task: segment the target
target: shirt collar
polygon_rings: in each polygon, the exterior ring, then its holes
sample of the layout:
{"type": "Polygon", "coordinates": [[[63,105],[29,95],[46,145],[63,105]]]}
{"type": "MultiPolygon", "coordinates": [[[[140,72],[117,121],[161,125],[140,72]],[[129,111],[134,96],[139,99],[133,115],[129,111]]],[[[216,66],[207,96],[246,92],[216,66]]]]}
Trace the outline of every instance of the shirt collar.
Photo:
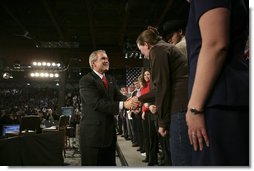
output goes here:
{"type": "Polygon", "coordinates": [[[98,72],[94,70],[93,70],[97,76],[98,75],[102,80],[102,77],[106,74],[101,74],[98,72]]]}
{"type": "Polygon", "coordinates": [[[139,91],[141,90],[141,88],[137,89],[137,88],[134,90],[139,91]]]}

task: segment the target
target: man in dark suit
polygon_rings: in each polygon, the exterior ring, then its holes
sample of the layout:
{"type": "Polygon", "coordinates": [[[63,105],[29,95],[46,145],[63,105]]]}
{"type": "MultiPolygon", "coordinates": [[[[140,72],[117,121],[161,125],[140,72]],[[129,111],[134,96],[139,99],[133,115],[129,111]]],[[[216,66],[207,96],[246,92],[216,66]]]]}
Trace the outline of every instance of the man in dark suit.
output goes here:
{"type": "Polygon", "coordinates": [[[85,166],[112,166],[116,165],[115,160],[116,138],[116,132],[114,122],[114,115],[116,115],[124,108],[129,109],[137,106],[132,100],[126,101],[127,97],[121,94],[117,87],[116,82],[110,75],[105,75],[105,72],[109,70],[109,60],[107,55],[104,50],[98,50],[91,53],[89,57],[89,62],[90,66],[93,71],[82,77],[79,83],[80,93],[82,104],[82,113],[80,125],[80,138],[81,160],[81,164],[85,166]]]}

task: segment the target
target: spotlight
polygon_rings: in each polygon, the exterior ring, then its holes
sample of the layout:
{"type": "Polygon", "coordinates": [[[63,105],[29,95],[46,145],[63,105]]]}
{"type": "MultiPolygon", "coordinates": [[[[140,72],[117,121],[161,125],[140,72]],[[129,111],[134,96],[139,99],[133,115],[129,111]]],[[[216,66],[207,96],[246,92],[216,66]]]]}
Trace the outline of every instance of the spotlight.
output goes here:
{"type": "Polygon", "coordinates": [[[137,51],[135,54],[135,58],[136,58],[140,55],[139,54],[137,51]]]}
{"type": "Polygon", "coordinates": [[[15,64],[14,63],[13,68],[19,70],[21,67],[21,65],[19,64],[15,64]]]}
{"type": "Polygon", "coordinates": [[[8,74],[7,72],[3,74],[3,78],[6,79],[14,78],[13,77],[9,72],[8,74]]]}
{"type": "Polygon", "coordinates": [[[37,73],[39,72],[35,73],[35,77],[39,77],[39,73],[37,73]]]}
{"type": "Polygon", "coordinates": [[[129,57],[132,58],[134,56],[134,52],[133,51],[129,57]]]}
{"type": "Polygon", "coordinates": [[[57,73],[53,76],[58,77],[59,77],[59,74],[57,73]]]}
{"type": "Polygon", "coordinates": [[[40,73],[40,77],[44,77],[44,73],[40,73]]]}
{"type": "Polygon", "coordinates": [[[139,57],[139,59],[142,59],[142,54],[140,52],[139,57]]]}

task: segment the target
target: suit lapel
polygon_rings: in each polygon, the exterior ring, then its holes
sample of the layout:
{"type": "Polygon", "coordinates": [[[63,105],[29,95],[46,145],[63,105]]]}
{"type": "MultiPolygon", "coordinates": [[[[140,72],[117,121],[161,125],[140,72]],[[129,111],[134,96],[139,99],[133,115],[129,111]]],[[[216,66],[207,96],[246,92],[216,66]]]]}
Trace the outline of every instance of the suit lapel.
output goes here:
{"type": "Polygon", "coordinates": [[[97,74],[92,71],[91,74],[93,78],[94,78],[96,82],[99,86],[101,89],[105,89],[104,85],[101,79],[97,74]]]}
{"type": "MultiPolygon", "coordinates": [[[[92,71],[91,74],[95,79],[96,83],[98,84],[100,88],[104,90],[106,93],[107,95],[108,93],[108,92],[105,87],[102,80],[97,74],[92,71]]],[[[109,81],[108,76],[106,76],[107,81],[108,81],[109,88],[110,90],[110,85],[109,81]]]]}
{"type": "Polygon", "coordinates": [[[112,92],[114,88],[113,83],[110,77],[111,76],[106,75],[106,78],[108,82],[108,91],[106,91],[110,94],[112,94],[112,92]]]}

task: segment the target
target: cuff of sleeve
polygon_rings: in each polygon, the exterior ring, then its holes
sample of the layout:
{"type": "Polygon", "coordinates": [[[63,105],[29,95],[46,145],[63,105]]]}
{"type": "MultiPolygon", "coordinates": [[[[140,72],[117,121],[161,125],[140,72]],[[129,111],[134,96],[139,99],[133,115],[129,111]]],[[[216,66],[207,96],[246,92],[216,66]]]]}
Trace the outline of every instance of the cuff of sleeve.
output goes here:
{"type": "Polygon", "coordinates": [[[119,110],[123,110],[123,101],[120,101],[119,104],[119,110]]]}
{"type": "Polygon", "coordinates": [[[169,127],[169,122],[162,121],[158,121],[158,126],[161,127],[168,129],[169,127]]]}
{"type": "Polygon", "coordinates": [[[145,112],[149,111],[149,108],[147,108],[144,106],[142,106],[142,111],[145,112]]]}

